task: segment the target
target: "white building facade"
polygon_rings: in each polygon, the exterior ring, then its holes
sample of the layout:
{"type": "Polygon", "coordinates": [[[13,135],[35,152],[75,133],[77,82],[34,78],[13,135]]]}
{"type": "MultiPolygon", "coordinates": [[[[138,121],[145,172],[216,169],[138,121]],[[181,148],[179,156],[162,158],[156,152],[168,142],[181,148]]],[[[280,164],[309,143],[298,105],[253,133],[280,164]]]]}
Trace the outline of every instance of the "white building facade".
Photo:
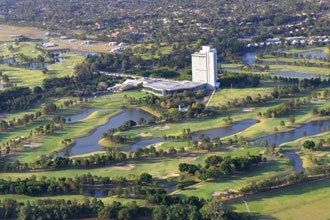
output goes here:
{"type": "Polygon", "coordinates": [[[195,82],[205,83],[207,84],[207,88],[212,89],[219,87],[219,83],[217,83],[217,74],[218,70],[217,57],[217,50],[214,48],[209,47],[211,46],[202,46],[202,50],[193,54],[192,55],[192,81],[195,82]]]}

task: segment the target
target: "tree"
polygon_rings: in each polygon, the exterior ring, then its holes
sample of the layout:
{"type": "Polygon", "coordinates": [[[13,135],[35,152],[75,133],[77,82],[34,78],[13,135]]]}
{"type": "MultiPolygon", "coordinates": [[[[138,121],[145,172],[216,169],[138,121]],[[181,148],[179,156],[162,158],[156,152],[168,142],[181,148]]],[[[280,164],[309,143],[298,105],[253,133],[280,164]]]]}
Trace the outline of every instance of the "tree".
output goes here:
{"type": "Polygon", "coordinates": [[[140,181],[143,183],[151,183],[152,181],[152,175],[151,175],[147,173],[142,173],[140,176],[140,181]]]}
{"type": "Polygon", "coordinates": [[[303,147],[307,149],[313,150],[315,146],[315,142],[310,140],[306,140],[303,144],[303,147]]]}
{"type": "Polygon", "coordinates": [[[295,117],[294,116],[290,116],[289,119],[290,123],[293,124],[295,123],[295,117]]]}
{"type": "Polygon", "coordinates": [[[223,203],[222,203],[218,201],[213,201],[211,202],[206,204],[202,207],[201,211],[203,218],[203,219],[207,219],[216,220],[223,219],[221,218],[225,215],[226,211],[224,207],[223,203]]]}

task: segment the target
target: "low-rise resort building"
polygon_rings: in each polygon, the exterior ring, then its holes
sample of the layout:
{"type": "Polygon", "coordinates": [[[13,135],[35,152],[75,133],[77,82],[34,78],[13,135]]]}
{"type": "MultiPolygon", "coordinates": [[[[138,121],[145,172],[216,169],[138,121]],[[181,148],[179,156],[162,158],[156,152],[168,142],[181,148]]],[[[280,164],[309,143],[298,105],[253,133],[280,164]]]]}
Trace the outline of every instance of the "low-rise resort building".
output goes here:
{"type": "Polygon", "coordinates": [[[212,49],[208,46],[203,46],[202,50],[193,54],[192,55],[192,81],[185,80],[181,81],[176,81],[159,79],[145,78],[147,77],[136,79],[128,79],[122,83],[109,88],[107,89],[114,92],[118,92],[134,88],[141,86],[142,90],[153,94],[162,96],[168,94],[179,92],[182,92],[188,90],[192,91],[197,90],[214,90],[219,87],[219,82],[217,82],[217,53],[216,49],[212,49]]]}

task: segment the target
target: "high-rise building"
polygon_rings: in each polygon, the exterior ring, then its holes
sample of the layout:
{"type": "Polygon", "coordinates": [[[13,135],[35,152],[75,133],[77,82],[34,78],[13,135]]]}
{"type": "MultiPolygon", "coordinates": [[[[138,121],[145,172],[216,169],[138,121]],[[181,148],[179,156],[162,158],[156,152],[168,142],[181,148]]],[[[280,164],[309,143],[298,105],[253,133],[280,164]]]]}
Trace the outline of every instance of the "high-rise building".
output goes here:
{"type": "Polygon", "coordinates": [[[214,48],[209,47],[211,46],[202,46],[202,50],[201,50],[192,54],[192,81],[195,82],[199,82],[206,83],[208,88],[210,89],[214,89],[218,87],[219,87],[219,83],[217,83],[217,74],[218,70],[217,65],[218,67],[217,60],[217,50],[214,48]]]}

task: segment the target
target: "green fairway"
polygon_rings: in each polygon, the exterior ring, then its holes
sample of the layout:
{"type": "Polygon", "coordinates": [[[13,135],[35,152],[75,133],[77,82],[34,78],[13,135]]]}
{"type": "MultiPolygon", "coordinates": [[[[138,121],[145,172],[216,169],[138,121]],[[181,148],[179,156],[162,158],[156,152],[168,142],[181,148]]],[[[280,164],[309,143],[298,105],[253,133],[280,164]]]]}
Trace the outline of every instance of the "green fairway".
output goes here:
{"type": "MultiPolygon", "coordinates": [[[[280,104],[276,102],[260,107],[256,107],[251,111],[245,112],[240,109],[233,110],[220,116],[213,118],[201,120],[192,120],[179,123],[168,123],[161,125],[157,125],[149,127],[132,129],[121,134],[136,138],[140,138],[142,133],[147,133],[155,137],[163,137],[163,135],[179,135],[182,133],[182,129],[190,128],[192,132],[227,126],[223,120],[230,115],[234,122],[249,119],[258,119],[260,122],[252,126],[241,132],[237,133],[238,136],[243,136],[249,139],[253,139],[274,133],[274,127],[278,127],[278,131],[286,131],[302,125],[303,124],[313,120],[327,119],[330,117],[323,117],[313,116],[311,112],[313,107],[324,108],[330,107],[330,102],[325,102],[321,104],[315,104],[311,103],[304,105],[298,110],[294,112],[295,120],[294,126],[289,123],[288,116],[275,118],[270,118],[258,117],[258,112],[265,112],[268,108],[277,106],[280,104]],[[286,124],[291,126],[280,126],[280,121],[284,120],[286,124]]],[[[307,98],[311,93],[291,98],[307,98]]],[[[240,94],[239,90],[235,90],[238,94],[240,94]]],[[[228,95],[230,98],[230,94],[228,90],[228,95]]]]}
{"type": "Polygon", "coordinates": [[[264,164],[258,166],[260,167],[252,167],[249,172],[236,175],[229,177],[225,177],[215,181],[204,182],[194,185],[183,190],[178,191],[174,194],[181,196],[197,196],[202,197],[206,199],[209,199],[221,192],[229,190],[237,190],[246,184],[252,181],[255,181],[273,176],[279,175],[281,172],[286,173],[292,169],[287,158],[282,158],[280,159],[272,160],[264,164]]]}
{"type": "Polygon", "coordinates": [[[4,65],[0,65],[0,71],[1,71],[8,76],[11,83],[17,84],[17,86],[24,86],[29,87],[40,86],[42,85],[42,81],[48,77],[47,75],[42,73],[42,71],[38,70],[34,70],[22,68],[12,67],[4,65]]]}
{"type": "Polygon", "coordinates": [[[232,88],[234,89],[225,88],[218,90],[214,95],[210,103],[210,106],[222,106],[227,105],[228,102],[234,102],[236,98],[239,102],[240,101],[248,96],[250,96],[253,98],[257,97],[259,93],[261,96],[268,95],[273,91],[273,87],[259,87],[255,88],[232,88]]]}
{"type": "Polygon", "coordinates": [[[59,77],[70,76],[74,75],[74,67],[78,64],[82,63],[83,62],[85,58],[84,56],[72,53],[68,53],[63,56],[64,57],[66,58],[60,62],[58,62],[49,66],[48,67],[49,75],[55,77],[59,77]]]}
{"type": "Polygon", "coordinates": [[[270,71],[284,71],[302,73],[308,73],[324,75],[330,75],[330,70],[326,68],[312,67],[299,66],[287,65],[269,65],[270,67],[270,71]]]}
{"type": "Polygon", "coordinates": [[[10,177],[14,178],[21,178],[30,177],[31,175],[35,175],[38,177],[46,176],[49,177],[57,177],[72,176],[72,177],[89,173],[100,176],[126,176],[129,174],[140,174],[146,171],[155,177],[164,178],[175,176],[179,175],[178,165],[183,162],[187,162],[195,164],[204,164],[204,160],[209,156],[216,154],[223,155],[241,156],[246,155],[248,151],[251,155],[259,153],[260,150],[263,150],[259,147],[250,147],[243,150],[218,152],[209,153],[199,152],[194,152],[195,156],[166,158],[161,158],[149,159],[142,161],[133,161],[129,163],[118,165],[109,166],[91,169],[72,169],[53,171],[44,171],[40,172],[36,171],[35,172],[17,173],[0,173],[0,178],[6,178],[10,177]]]}
{"type": "Polygon", "coordinates": [[[28,57],[31,58],[35,58],[42,54],[41,51],[40,51],[35,48],[37,44],[38,43],[30,42],[22,42],[17,45],[16,45],[13,43],[4,43],[0,44],[0,55],[4,57],[5,60],[7,58],[18,57],[19,54],[23,54],[28,57]],[[11,50],[8,48],[12,48],[11,50]]]}
{"type": "MultiPolygon", "coordinates": [[[[276,190],[258,195],[244,198],[251,212],[258,215],[263,219],[270,218],[278,219],[307,220],[313,219],[324,220],[330,218],[329,206],[330,202],[330,179],[325,180],[321,180],[290,187],[285,189],[276,190]]],[[[246,212],[246,205],[242,202],[228,203],[235,211],[246,212]]]]}

